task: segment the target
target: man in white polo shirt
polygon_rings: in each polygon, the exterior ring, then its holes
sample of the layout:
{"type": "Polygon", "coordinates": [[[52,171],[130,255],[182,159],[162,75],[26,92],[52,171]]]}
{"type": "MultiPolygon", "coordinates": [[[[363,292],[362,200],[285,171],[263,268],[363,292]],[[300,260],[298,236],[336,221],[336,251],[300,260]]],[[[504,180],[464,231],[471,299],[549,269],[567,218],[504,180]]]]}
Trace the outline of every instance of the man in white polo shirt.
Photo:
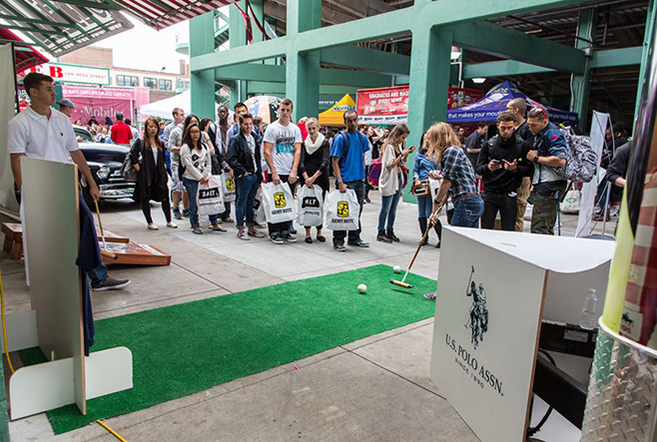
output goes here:
{"type": "MultiPolygon", "coordinates": [[[[80,150],[69,118],[62,113],[50,107],[55,104],[55,92],[53,78],[39,73],[29,73],[24,80],[24,87],[31,101],[31,105],[12,119],[8,125],[8,149],[11,159],[11,167],[19,194],[22,186],[22,177],[20,163],[20,158],[24,156],[44,159],[64,163],[74,162],[84,176],[90,188],[90,194],[96,201],[100,197],[100,193],[91,173],[84,156],[80,150]]],[[[130,280],[119,280],[108,275],[105,265],[100,266],[89,273],[93,289],[97,291],[123,288],[129,284],[130,280]]],[[[85,204],[81,198],[80,203],[85,204]]]]}

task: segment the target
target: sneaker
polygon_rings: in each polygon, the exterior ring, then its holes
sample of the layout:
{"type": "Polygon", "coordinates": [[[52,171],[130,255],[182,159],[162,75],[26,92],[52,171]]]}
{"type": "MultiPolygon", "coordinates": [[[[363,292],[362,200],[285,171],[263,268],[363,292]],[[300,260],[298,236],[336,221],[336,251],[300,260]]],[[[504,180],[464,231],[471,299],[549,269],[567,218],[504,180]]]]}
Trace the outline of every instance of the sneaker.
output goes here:
{"type": "Polygon", "coordinates": [[[293,235],[296,235],[298,233],[294,227],[292,225],[289,230],[289,233],[293,235]]]}
{"type": "Polygon", "coordinates": [[[348,245],[362,248],[369,248],[370,246],[371,245],[367,242],[360,239],[356,241],[350,241],[349,240],[348,245]]]}
{"type": "Polygon", "coordinates": [[[342,244],[334,244],[334,249],[339,252],[346,252],[346,249],[344,245],[342,244]]]}
{"type": "Polygon", "coordinates": [[[273,243],[278,244],[284,244],[285,242],[286,241],[277,234],[271,234],[270,237],[270,239],[273,243]]]}
{"type": "Polygon", "coordinates": [[[167,222],[166,226],[169,228],[174,228],[174,229],[178,228],[178,225],[172,222],[167,222]]]}
{"type": "Polygon", "coordinates": [[[250,239],[249,235],[245,232],[243,231],[241,231],[237,233],[237,238],[241,240],[250,240],[250,239]]]}
{"type": "Polygon", "coordinates": [[[189,218],[190,214],[189,213],[189,209],[184,209],[182,213],[182,216],[188,218],[189,218]]]}
{"type": "Polygon", "coordinates": [[[153,223],[149,223],[147,227],[148,227],[149,230],[159,230],[159,227],[153,223]]]}
{"type": "Polygon", "coordinates": [[[229,216],[225,218],[222,218],[222,221],[226,223],[234,223],[235,221],[231,218],[229,216]]]}
{"type": "Polygon", "coordinates": [[[436,292],[431,292],[433,293],[428,293],[424,295],[423,295],[425,299],[430,300],[436,301],[436,292]]]}
{"type": "Polygon", "coordinates": [[[109,276],[97,287],[92,287],[92,291],[98,291],[117,290],[122,289],[131,283],[129,279],[119,279],[109,276]]]}
{"type": "Polygon", "coordinates": [[[183,219],[183,217],[179,209],[175,208],[172,211],[175,219],[179,220],[183,219]]]}
{"type": "Polygon", "coordinates": [[[254,229],[255,230],[249,230],[247,234],[248,234],[248,236],[256,238],[264,238],[265,236],[265,234],[254,229]]]}
{"type": "Polygon", "coordinates": [[[296,237],[293,236],[289,233],[283,235],[283,239],[287,242],[292,243],[296,243],[297,241],[296,237]]]}

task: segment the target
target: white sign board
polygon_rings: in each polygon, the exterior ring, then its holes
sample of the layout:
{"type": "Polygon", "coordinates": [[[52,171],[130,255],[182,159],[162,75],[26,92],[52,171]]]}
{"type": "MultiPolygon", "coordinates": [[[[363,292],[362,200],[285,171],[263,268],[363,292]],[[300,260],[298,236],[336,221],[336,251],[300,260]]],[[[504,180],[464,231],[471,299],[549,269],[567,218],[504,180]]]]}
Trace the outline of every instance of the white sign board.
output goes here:
{"type": "MultiPolygon", "coordinates": [[[[541,320],[550,295],[552,284],[559,287],[557,298],[563,294],[572,300],[567,309],[572,310],[572,305],[579,306],[578,317],[587,291],[582,291],[582,285],[598,289],[602,283],[606,288],[606,274],[613,252],[613,243],[608,242],[487,230],[446,228],[444,232],[439,272],[431,367],[431,379],[450,403],[483,442],[520,442],[525,440],[541,320]],[[582,280],[571,292],[561,278],[582,280]]],[[[562,314],[556,305],[549,319],[560,321],[562,314]]],[[[573,312],[563,312],[563,317],[573,320],[573,312]]]]}
{"type": "Polygon", "coordinates": [[[108,69],[78,65],[67,64],[51,62],[52,63],[45,63],[30,69],[31,72],[38,72],[52,77],[55,81],[67,83],[79,83],[105,85],[110,85],[110,75],[108,69]]]}

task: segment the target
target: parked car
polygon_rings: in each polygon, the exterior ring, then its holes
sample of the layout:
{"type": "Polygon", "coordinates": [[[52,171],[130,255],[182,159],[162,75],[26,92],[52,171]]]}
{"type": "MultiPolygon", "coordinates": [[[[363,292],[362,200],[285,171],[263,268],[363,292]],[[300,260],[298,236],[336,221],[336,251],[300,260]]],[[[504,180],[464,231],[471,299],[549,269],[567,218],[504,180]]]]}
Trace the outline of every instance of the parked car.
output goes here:
{"type": "MultiPolygon", "coordinates": [[[[126,198],[132,198],[134,191],[135,183],[126,181],[121,174],[120,170],[126,156],[131,151],[129,147],[111,144],[95,143],[91,134],[87,129],[79,126],[74,126],[74,130],[78,140],[80,148],[90,168],[92,174],[100,191],[100,201],[111,201],[126,198]]],[[[93,207],[93,202],[84,178],[82,178],[82,190],[85,201],[93,207]]]]}

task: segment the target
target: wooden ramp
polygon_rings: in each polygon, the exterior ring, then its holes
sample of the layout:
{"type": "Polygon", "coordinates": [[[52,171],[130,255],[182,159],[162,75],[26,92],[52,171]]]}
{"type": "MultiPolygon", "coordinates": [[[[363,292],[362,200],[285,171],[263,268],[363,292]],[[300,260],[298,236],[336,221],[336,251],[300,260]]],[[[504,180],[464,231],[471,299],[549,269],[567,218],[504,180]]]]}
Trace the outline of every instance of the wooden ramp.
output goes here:
{"type": "Polygon", "coordinates": [[[116,255],[116,260],[103,255],[103,262],[108,265],[112,264],[137,265],[168,266],[171,261],[171,256],[165,253],[161,250],[153,246],[145,244],[125,243],[108,243],[106,245],[105,250],[116,255]]]}

